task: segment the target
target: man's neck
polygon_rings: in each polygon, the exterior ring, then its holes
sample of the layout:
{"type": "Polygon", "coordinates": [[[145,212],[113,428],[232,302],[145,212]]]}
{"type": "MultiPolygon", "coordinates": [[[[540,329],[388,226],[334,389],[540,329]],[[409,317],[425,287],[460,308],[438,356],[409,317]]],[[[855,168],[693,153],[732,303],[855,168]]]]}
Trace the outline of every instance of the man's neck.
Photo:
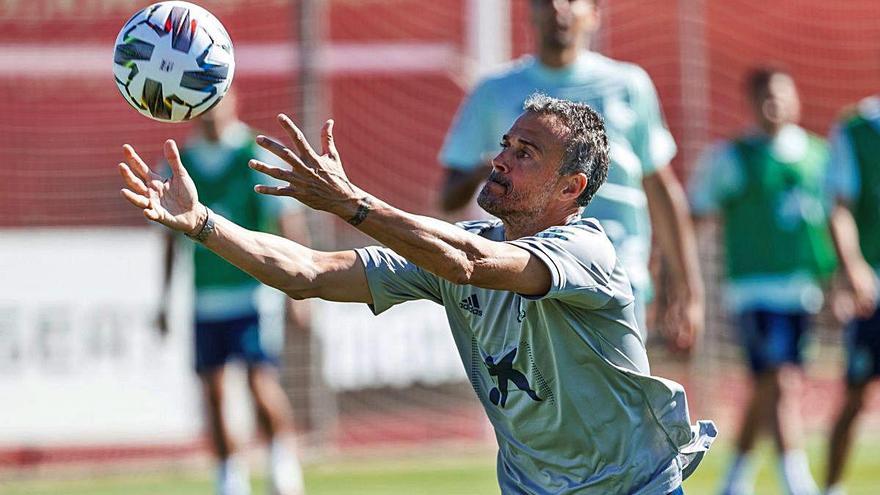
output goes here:
{"type": "Polygon", "coordinates": [[[771,139],[773,139],[777,137],[783,129],[789,125],[788,123],[779,123],[781,124],[767,123],[760,123],[759,127],[765,135],[771,139]]]}
{"type": "Polygon", "coordinates": [[[532,212],[507,216],[509,217],[502,219],[504,227],[505,240],[513,240],[534,235],[551,227],[555,226],[566,225],[580,217],[580,209],[566,212],[555,215],[536,215],[532,212]]]}
{"type": "Polygon", "coordinates": [[[541,46],[536,54],[542,65],[554,69],[561,69],[569,66],[575,62],[583,49],[577,45],[561,48],[541,46]]]}
{"type": "Polygon", "coordinates": [[[206,127],[201,128],[200,131],[203,138],[207,141],[215,144],[222,142],[225,134],[231,129],[237,125],[239,121],[236,119],[231,119],[227,121],[218,122],[210,128],[206,127]]]}

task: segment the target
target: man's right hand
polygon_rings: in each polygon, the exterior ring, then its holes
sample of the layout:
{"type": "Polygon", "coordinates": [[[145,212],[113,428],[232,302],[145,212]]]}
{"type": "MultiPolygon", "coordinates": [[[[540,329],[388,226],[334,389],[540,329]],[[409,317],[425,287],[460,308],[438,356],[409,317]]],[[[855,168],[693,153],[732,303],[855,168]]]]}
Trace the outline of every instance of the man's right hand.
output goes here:
{"type": "Polygon", "coordinates": [[[847,272],[847,278],[853,293],[853,300],[855,313],[859,318],[866,319],[873,315],[877,306],[878,290],[876,280],[876,276],[872,268],[866,262],[861,261],[856,263],[847,272]]]}
{"type": "Polygon", "coordinates": [[[145,217],[169,228],[187,234],[194,235],[203,222],[207,211],[198,201],[198,194],[194,183],[183,166],[176,144],[173,140],[167,140],[164,146],[165,157],[172,171],[172,178],[164,179],[149,168],[130,145],[123,145],[124,162],[118,164],[119,170],[127,187],[121,190],[122,195],[135,206],[142,209],[145,217]]]}

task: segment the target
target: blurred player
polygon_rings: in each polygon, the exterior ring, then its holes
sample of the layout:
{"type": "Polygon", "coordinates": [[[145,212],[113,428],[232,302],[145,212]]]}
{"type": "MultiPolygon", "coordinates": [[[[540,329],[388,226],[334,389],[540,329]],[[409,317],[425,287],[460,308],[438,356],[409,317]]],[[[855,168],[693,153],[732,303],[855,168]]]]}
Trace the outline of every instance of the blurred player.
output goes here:
{"type": "MultiPolygon", "coordinates": [[[[246,462],[238,453],[223,406],[225,365],[232,360],[242,360],[247,366],[248,386],[253,398],[259,427],[269,440],[269,469],[271,489],[278,495],[303,494],[302,480],[294,439],[291,407],[279,381],[277,366],[283,339],[283,294],[275,293],[200,245],[196,245],[193,259],[195,280],[195,366],[204,389],[207,417],[214,452],[218,458],[217,493],[223,495],[250,494],[249,478],[246,462]]],[[[301,239],[307,235],[301,211],[282,211],[280,201],[250,193],[247,189],[257,183],[258,175],[246,165],[254,156],[265,160],[268,154],[254,143],[254,135],[250,128],[238,119],[235,94],[229,93],[219,105],[199,118],[197,131],[181,150],[181,155],[189,166],[190,175],[199,188],[202,201],[216,211],[246,227],[274,231],[281,229],[283,233],[301,239]]],[[[166,295],[174,259],[174,238],[169,235],[166,250],[166,295]]],[[[296,312],[303,311],[302,304],[288,306],[293,313],[292,321],[302,323],[296,312]]],[[[164,313],[159,320],[166,326],[164,313]]]]}
{"type": "Polygon", "coordinates": [[[715,438],[711,422],[690,427],[684,391],[679,384],[650,376],[647,359],[635,317],[631,287],[607,237],[596,220],[581,218],[581,211],[605,179],[608,165],[608,146],[601,120],[588,106],[535,95],[507,133],[479,199],[480,206],[501,220],[463,223],[459,226],[401,211],[358,188],[346,176],[333,140],[331,120],[323,128],[321,152],[313,150],[286,116],[278,117],[293,141],[293,149],[261,136],[257,142],[289,162],[291,171],[252,161],[253,168],[288,183],[283,186],[259,186],[258,193],[294,197],[312,208],[333,213],[386,246],[336,252],[320,252],[282,238],[247,230],[203,207],[171,140],[165,148],[175,176],[166,184],[143,164],[130,146],[125,148],[126,164],[119,165],[126,184],[125,197],[144,212],[146,217],[190,236],[265,283],[281,289],[293,297],[367,303],[376,314],[408,300],[425,299],[444,305],[465,370],[495,430],[499,447],[497,477],[503,494],[681,494],[680,484],[715,438]]]}
{"type": "Polygon", "coordinates": [[[709,150],[701,159],[689,185],[692,211],[699,216],[718,214],[722,221],[727,276],[726,297],[747,355],[752,374],[752,394],[745,408],[736,447],[736,454],[723,486],[723,493],[733,495],[752,493],[751,453],[760,428],[767,426],[781,458],[782,477],[788,494],[799,495],[818,493],[803,450],[799,400],[802,372],[802,352],[811,318],[823,305],[822,282],[834,268],[835,258],[827,227],[827,216],[823,198],[823,184],[828,158],[827,143],[796,125],[800,116],[800,103],[795,83],[790,75],[780,69],[756,69],[748,75],[746,88],[758,128],[709,150]]]}
{"type": "Polygon", "coordinates": [[[469,203],[491,169],[490,159],[498,149],[498,138],[520,114],[522,102],[536,89],[551,96],[589,104],[603,117],[610,141],[612,165],[609,171],[608,183],[599,190],[584,215],[599,219],[623,263],[635,291],[638,316],[644,332],[644,310],[652,292],[648,267],[653,225],[663,254],[670,264],[673,284],[672,303],[664,329],[672,332],[670,342],[679,349],[689,349],[704,325],[703,291],[693,230],[685,194],[668,164],[676,152],[676,145],[663,119],[654,86],[646,72],[636,65],[615,61],[587,49],[590,38],[598,27],[599,15],[596,0],[531,0],[531,12],[537,46],[535,55],[524,57],[502,71],[481,81],[462,104],[447,136],[439,158],[447,170],[442,195],[442,208],[447,211],[460,209],[469,203]]]}
{"type": "Polygon", "coordinates": [[[877,275],[880,263],[880,198],[877,194],[880,189],[880,97],[874,96],[863,100],[831,130],[831,166],[829,172],[829,188],[835,202],[831,220],[832,232],[844,275],[852,291],[856,319],[846,329],[846,343],[848,358],[846,377],[846,397],[832,430],[828,462],[827,495],[843,495],[841,480],[850,449],[855,421],[863,407],[868,384],[880,374],[880,315],[877,311],[877,275]]]}

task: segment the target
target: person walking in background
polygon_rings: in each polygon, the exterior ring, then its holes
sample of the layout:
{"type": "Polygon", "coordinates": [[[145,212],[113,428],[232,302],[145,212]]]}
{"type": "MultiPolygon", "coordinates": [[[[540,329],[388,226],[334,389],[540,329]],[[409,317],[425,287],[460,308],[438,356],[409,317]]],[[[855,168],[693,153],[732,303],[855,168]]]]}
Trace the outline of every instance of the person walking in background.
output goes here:
{"type": "Polygon", "coordinates": [[[726,301],[745,349],[752,375],[752,394],[744,409],[733,460],[720,491],[725,495],[752,494],[751,455],[760,429],[768,427],[781,461],[782,480],[789,495],[811,495],[819,493],[803,450],[799,402],[802,373],[802,354],[811,318],[823,305],[823,283],[835,269],[835,258],[829,233],[823,185],[828,161],[828,149],[824,140],[799,127],[800,101],[792,75],[777,68],[758,68],[747,75],[746,91],[758,127],[730,141],[721,142],[702,155],[688,188],[693,213],[701,217],[717,214],[723,224],[723,241],[726,258],[726,301]]]}
{"type": "Polygon", "coordinates": [[[520,114],[523,101],[536,90],[551,96],[586,103],[596,110],[604,120],[610,142],[612,163],[608,179],[584,213],[599,220],[612,241],[633,285],[640,325],[645,332],[645,307],[652,293],[648,266],[653,226],[662,253],[671,266],[672,301],[665,328],[674,332],[669,340],[679,350],[691,349],[704,324],[704,297],[693,229],[685,195],[669,164],[676,152],[676,145],[664,121],[652,81],[643,69],[635,65],[613,60],[588,50],[589,39],[598,28],[599,14],[596,0],[531,0],[531,12],[537,46],[536,53],[525,57],[479,83],[461,105],[438,157],[446,170],[441,199],[442,210],[451,212],[467,206],[491,169],[490,159],[498,150],[498,138],[520,114]]]}
{"type": "Polygon", "coordinates": [[[880,97],[873,96],[863,100],[854,108],[844,113],[843,118],[833,127],[830,135],[831,153],[831,165],[828,176],[829,191],[834,203],[831,219],[831,229],[840,262],[841,271],[852,293],[852,307],[855,317],[845,330],[847,358],[845,398],[832,428],[828,456],[827,495],[843,495],[842,477],[851,448],[855,421],[863,409],[869,383],[880,375],[880,315],[877,311],[877,274],[880,269],[880,173],[880,97]]]}
{"type": "MultiPolygon", "coordinates": [[[[240,359],[247,367],[247,384],[255,405],[257,423],[269,442],[269,481],[272,495],[303,495],[302,475],[296,450],[291,405],[281,386],[278,371],[278,357],[283,345],[284,319],[282,315],[286,305],[295,327],[307,324],[305,301],[286,301],[283,295],[264,286],[200,245],[196,245],[193,253],[195,296],[195,367],[203,387],[211,444],[218,461],[216,489],[218,495],[245,495],[250,493],[249,475],[246,463],[230,431],[230,424],[224,410],[224,372],[227,363],[240,359]]],[[[190,175],[199,188],[203,202],[219,213],[247,227],[276,231],[300,239],[309,239],[303,212],[296,202],[286,202],[294,207],[281,211],[284,204],[274,198],[254,194],[248,189],[257,184],[258,174],[247,166],[251,158],[267,159],[272,156],[254,144],[254,132],[238,118],[236,96],[230,92],[219,105],[199,118],[196,131],[180,151],[189,166],[190,175]]],[[[175,241],[169,234],[166,245],[165,293],[167,295],[174,263],[175,241]]],[[[159,320],[163,326],[167,326],[164,308],[159,320]]]]}

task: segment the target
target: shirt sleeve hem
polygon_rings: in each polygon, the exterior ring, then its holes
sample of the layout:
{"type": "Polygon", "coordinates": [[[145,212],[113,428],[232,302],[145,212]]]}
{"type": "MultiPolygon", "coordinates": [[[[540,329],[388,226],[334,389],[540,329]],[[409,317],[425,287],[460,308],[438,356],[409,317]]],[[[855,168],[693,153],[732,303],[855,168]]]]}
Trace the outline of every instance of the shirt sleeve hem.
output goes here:
{"type": "Polygon", "coordinates": [[[373,302],[372,304],[366,304],[374,315],[379,315],[393,306],[385,302],[377,303],[376,294],[381,292],[377,284],[381,283],[373,276],[377,265],[373,262],[373,258],[370,253],[370,248],[357,248],[355,251],[359,257],[364,268],[368,286],[373,302]]]}
{"type": "Polygon", "coordinates": [[[531,254],[537,257],[549,269],[551,276],[551,283],[547,293],[538,296],[519,294],[524,299],[535,301],[544,299],[549,297],[556,293],[563,283],[561,271],[552,258],[545,253],[538,247],[527,242],[519,241],[509,241],[509,243],[526,250],[531,254]]]}

